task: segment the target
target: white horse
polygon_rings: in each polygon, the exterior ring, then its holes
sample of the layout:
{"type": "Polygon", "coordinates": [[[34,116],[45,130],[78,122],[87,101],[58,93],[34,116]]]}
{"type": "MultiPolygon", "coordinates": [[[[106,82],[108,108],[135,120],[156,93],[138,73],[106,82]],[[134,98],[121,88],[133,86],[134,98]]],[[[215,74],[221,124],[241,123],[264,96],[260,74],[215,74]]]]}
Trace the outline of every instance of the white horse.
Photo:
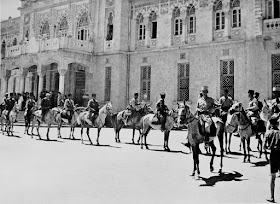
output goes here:
{"type": "Polygon", "coordinates": [[[80,113],[80,114],[77,119],[77,124],[80,125],[81,125],[81,135],[82,145],[83,143],[83,128],[87,128],[87,130],[86,132],[89,139],[91,145],[93,144],[90,138],[89,133],[89,129],[92,128],[96,127],[98,132],[97,138],[96,143],[97,141],[97,145],[99,145],[99,138],[101,129],[104,125],[105,124],[105,120],[108,114],[112,114],[112,104],[113,103],[109,102],[107,104],[102,107],[99,111],[99,114],[93,122],[92,120],[92,124],[88,124],[87,119],[90,113],[87,111],[80,113]]]}
{"type": "Polygon", "coordinates": [[[7,122],[5,123],[6,125],[5,129],[8,135],[10,135],[10,132],[12,136],[13,134],[13,127],[17,117],[17,115],[19,111],[19,105],[16,103],[15,103],[13,108],[10,112],[8,116],[8,118],[6,118],[6,116],[8,111],[6,110],[3,111],[1,115],[1,131],[3,131],[3,121],[7,122]]]}

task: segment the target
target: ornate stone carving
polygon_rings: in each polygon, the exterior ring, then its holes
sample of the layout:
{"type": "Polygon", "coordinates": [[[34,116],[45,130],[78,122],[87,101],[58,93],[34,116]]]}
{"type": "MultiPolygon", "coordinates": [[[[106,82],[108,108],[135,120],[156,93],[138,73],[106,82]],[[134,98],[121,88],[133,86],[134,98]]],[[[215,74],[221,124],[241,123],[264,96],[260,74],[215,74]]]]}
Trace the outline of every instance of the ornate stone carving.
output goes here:
{"type": "Polygon", "coordinates": [[[199,5],[201,7],[207,7],[209,4],[208,0],[200,0],[199,5]]]}
{"type": "Polygon", "coordinates": [[[114,2],[115,4],[114,0],[106,0],[106,7],[109,7],[114,6],[114,2]]]}

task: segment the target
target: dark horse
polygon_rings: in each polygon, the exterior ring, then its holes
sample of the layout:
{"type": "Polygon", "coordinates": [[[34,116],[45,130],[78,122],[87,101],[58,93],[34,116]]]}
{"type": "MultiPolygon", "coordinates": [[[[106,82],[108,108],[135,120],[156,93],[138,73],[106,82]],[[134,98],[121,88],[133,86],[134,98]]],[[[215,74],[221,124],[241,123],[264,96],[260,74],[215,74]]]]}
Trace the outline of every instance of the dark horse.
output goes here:
{"type": "MultiPolygon", "coordinates": [[[[138,145],[140,141],[141,129],[142,125],[141,120],[142,117],[150,113],[153,113],[153,110],[152,110],[150,105],[145,104],[143,108],[142,108],[138,111],[132,111],[131,115],[129,116],[127,124],[130,127],[133,129],[133,133],[132,142],[134,144],[135,129],[139,130],[139,137],[137,141],[138,145]]],[[[124,123],[122,119],[122,115],[124,114],[124,111],[120,111],[122,112],[115,113],[112,117],[112,124],[114,128],[115,132],[115,140],[117,143],[121,143],[119,135],[120,131],[124,126],[124,123]]]]}
{"type": "MultiPolygon", "coordinates": [[[[194,176],[196,170],[198,175],[200,174],[199,165],[199,144],[204,142],[204,136],[201,130],[200,125],[201,125],[199,119],[192,114],[188,105],[184,103],[179,105],[178,114],[178,124],[186,124],[188,128],[188,140],[192,148],[193,154],[194,167],[193,171],[192,176],[194,176]]],[[[216,129],[216,133],[215,135],[211,135],[209,144],[212,150],[212,155],[210,163],[210,169],[211,173],[214,169],[213,164],[216,148],[213,140],[217,136],[219,140],[220,146],[221,155],[220,168],[219,173],[223,172],[222,171],[223,163],[223,156],[224,152],[223,145],[223,141],[224,125],[220,118],[214,117],[212,117],[213,122],[215,125],[216,129]]]]}

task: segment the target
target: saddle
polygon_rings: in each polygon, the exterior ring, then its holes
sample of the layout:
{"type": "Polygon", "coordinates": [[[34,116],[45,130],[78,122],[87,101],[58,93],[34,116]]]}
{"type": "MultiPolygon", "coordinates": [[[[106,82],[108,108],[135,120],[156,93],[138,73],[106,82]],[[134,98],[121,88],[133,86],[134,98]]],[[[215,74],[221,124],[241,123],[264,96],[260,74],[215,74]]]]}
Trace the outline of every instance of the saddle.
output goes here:
{"type": "Polygon", "coordinates": [[[151,123],[151,124],[156,125],[161,125],[162,124],[162,120],[164,119],[162,115],[160,114],[155,114],[151,123]]]}
{"type": "Polygon", "coordinates": [[[204,121],[201,119],[200,118],[198,125],[199,129],[199,133],[202,135],[206,135],[204,134],[209,133],[211,136],[216,135],[216,127],[213,121],[212,120],[212,124],[210,126],[210,132],[207,132],[205,128],[205,121],[204,121]]]}

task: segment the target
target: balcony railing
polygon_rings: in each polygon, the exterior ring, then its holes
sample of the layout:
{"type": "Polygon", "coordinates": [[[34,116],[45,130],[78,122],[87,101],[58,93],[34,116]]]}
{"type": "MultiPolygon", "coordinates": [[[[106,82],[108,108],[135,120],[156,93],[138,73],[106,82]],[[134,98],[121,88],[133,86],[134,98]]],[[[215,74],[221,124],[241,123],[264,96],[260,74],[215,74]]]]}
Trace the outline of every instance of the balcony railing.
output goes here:
{"type": "Polygon", "coordinates": [[[280,18],[275,18],[277,19],[268,19],[264,20],[263,25],[264,23],[263,30],[264,28],[264,32],[273,33],[277,32],[278,34],[280,31],[280,18]]]}
{"type": "Polygon", "coordinates": [[[55,38],[46,40],[40,42],[40,51],[56,50],[59,49],[59,40],[58,38],[55,38]]]}

